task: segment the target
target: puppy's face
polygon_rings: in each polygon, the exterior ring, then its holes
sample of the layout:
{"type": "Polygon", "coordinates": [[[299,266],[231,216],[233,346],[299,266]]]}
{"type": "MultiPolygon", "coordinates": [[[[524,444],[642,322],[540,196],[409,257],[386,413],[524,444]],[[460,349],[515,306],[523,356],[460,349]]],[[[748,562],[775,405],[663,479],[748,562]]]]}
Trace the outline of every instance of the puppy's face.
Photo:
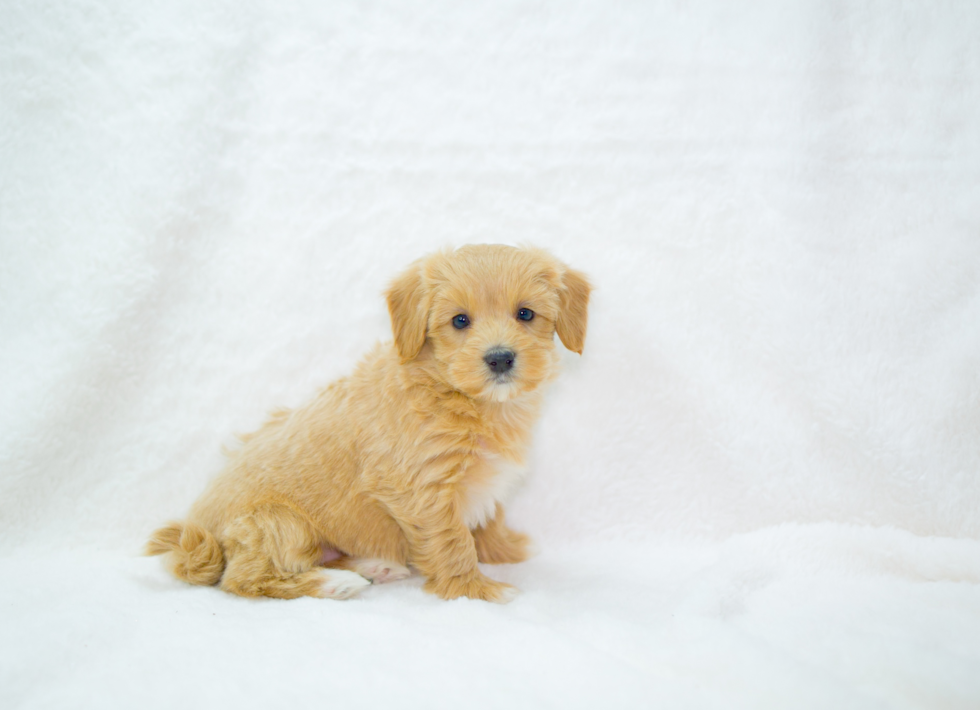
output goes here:
{"type": "Polygon", "coordinates": [[[552,376],[557,359],[554,342],[555,332],[568,348],[581,353],[585,335],[589,286],[587,280],[543,251],[494,245],[478,245],[436,254],[413,265],[389,290],[388,299],[396,345],[404,363],[417,358],[424,349],[434,359],[444,380],[453,388],[477,400],[506,401],[533,390],[552,376]]]}

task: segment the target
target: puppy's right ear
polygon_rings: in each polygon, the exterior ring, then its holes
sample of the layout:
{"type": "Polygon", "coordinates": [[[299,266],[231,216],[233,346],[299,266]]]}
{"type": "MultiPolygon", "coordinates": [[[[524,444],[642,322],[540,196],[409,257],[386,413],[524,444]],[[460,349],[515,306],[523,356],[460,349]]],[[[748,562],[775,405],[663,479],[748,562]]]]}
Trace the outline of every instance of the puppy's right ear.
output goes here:
{"type": "Polygon", "coordinates": [[[392,283],[386,294],[387,302],[391,320],[395,346],[403,363],[407,362],[417,357],[425,341],[429,306],[426,287],[423,282],[422,263],[416,262],[392,283]]]}

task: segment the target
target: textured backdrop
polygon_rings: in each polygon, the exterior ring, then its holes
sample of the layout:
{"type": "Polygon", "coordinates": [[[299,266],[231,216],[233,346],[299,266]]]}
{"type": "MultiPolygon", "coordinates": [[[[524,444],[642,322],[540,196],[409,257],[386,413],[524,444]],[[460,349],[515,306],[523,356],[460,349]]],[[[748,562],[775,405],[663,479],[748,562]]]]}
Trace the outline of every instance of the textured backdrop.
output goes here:
{"type": "Polygon", "coordinates": [[[7,2],[0,30],[0,549],[5,559],[0,697],[39,708],[82,698],[108,680],[118,705],[273,701],[281,693],[325,692],[349,705],[402,702],[441,686],[447,705],[582,706],[605,700],[705,707],[975,707],[980,701],[980,223],[980,5],[970,2],[369,2],[79,2],[7,2]],[[406,263],[437,248],[473,242],[539,244],[590,275],[596,286],[585,355],[567,354],[535,439],[532,476],[511,505],[513,524],[534,534],[543,552],[536,561],[487,572],[517,582],[527,593],[510,607],[433,603],[413,581],[372,590],[359,602],[245,602],[171,582],[156,561],[136,557],[148,531],[183,513],[221,463],[221,446],[260,424],[270,408],[300,404],[390,333],[381,291],[406,263]],[[187,658],[185,645],[227,665],[222,686],[187,658]],[[303,640],[261,662],[245,648],[280,646],[283,629],[303,640]],[[476,645],[472,665],[458,650],[476,645]]]}

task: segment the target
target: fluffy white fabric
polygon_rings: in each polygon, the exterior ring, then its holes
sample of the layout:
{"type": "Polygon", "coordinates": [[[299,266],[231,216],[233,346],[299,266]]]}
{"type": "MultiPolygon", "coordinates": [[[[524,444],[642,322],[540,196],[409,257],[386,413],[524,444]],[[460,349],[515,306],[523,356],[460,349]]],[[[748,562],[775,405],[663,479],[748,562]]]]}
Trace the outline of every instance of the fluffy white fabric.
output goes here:
{"type": "Polygon", "coordinates": [[[551,2],[403,3],[82,0],[6,3],[0,28],[0,392],[0,707],[426,707],[964,708],[980,706],[980,6],[974,2],[551,2]],[[183,513],[221,463],[220,446],[260,424],[269,408],[300,404],[389,332],[381,290],[407,262],[440,246],[473,242],[534,243],[590,273],[597,287],[585,355],[569,355],[538,430],[530,476],[511,506],[511,522],[534,535],[543,553],[524,565],[487,569],[525,591],[510,606],[436,600],[413,579],[368,589],[359,600],[246,600],[178,583],[138,550],[153,527],[183,513]]]}

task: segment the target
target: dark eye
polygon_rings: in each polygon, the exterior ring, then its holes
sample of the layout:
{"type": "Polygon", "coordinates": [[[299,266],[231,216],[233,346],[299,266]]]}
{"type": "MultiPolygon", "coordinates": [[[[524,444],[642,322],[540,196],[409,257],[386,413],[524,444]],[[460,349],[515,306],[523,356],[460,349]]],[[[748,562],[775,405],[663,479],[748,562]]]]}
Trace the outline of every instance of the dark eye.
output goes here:
{"type": "Polygon", "coordinates": [[[527,308],[521,308],[517,314],[517,318],[524,321],[531,321],[535,315],[533,311],[527,308]]]}
{"type": "Polygon", "coordinates": [[[470,319],[464,314],[458,314],[453,318],[452,323],[455,328],[460,330],[465,328],[470,325],[470,319]]]}

